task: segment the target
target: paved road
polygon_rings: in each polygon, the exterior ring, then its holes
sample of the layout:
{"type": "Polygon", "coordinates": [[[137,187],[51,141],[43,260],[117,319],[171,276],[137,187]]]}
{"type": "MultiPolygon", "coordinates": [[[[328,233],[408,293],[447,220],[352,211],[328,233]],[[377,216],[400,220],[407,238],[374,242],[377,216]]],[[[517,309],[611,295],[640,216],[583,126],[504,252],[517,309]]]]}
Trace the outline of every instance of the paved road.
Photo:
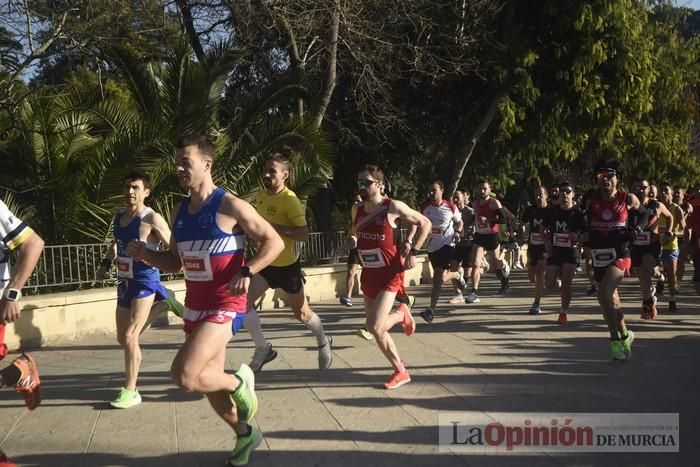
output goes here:
{"type": "MultiPolygon", "coordinates": [[[[494,277],[487,277],[480,305],[448,306],[446,293],[432,325],[419,322],[417,333],[408,339],[397,329],[395,339],[414,381],[394,392],[380,389],[390,372],[376,345],[353,334],[363,321],[360,307],[347,309],[332,302],[313,304],[335,341],[333,369],[318,372],[314,342],[304,327],[279,310],[264,313],[263,323],[280,356],[258,376],[257,386],[261,407],[255,420],[266,440],[253,455],[250,466],[360,466],[405,467],[420,466],[699,465],[700,448],[699,360],[700,356],[700,301],[685,283],[677,315],[662,314],[656,321],[640,321],[638,282],[628,278],[623,288],[623,303],[637,336],[632,359],[624,364],[607,361],[607,334],[593,299],[585,295],[586,283],[577,276],[569,325],[555,325],[557,297],[547,297],[543,302],[544,315],[528,316],[531,289],[523,271],[514,271],[513,288],[507,296],[497,296],[494,277]],[[556,453],[483,455],[444,453],[438,451],[438,413],[442,411],[501,412],[680,412],[680,454],[612,453],[608,454],[556,453]]],[[[27,412],[16,395],[5,389],[0,398],[0,446],[21,466],[175,466],[222,466],[235,440],[223,422],[215,418],[204,398],[177,390],[169,381],[168,367],[184,336],[177,326],[149,330],[143,336],[144,358],[139,387],[145,403],[127,411],[110,410],[105,402],[113,398],[122,381],[123,355],[112,336],[102,336],[33,352],[42,372],[45,402],[34,412],[27,412]]],[[[251,358],[253,344],[246,333],[233,339],[227,354],[230,369],[251,358]]],[[[411,288],[418,297],[418,310],[428,302],[429,286],[411,288]]]]}

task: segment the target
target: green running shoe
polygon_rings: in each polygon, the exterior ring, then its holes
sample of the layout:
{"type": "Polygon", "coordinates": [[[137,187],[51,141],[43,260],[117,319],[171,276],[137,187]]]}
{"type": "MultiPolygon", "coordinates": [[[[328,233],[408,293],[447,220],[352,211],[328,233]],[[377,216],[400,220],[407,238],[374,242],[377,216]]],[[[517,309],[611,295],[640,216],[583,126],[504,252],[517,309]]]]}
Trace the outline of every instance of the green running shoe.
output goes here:
{"type": "Polygon", "coordinates": [[[176,300],[175,293],[171,290],[166,288],[168,295],[163,301],[168,305],[168,309],[174,313],[174,314],[180,318],[183,318],[184,308],[183,304],[176,300]]]}
{"type": "Polygon", "coordinates": [[[622,342],[623,349],[628,360],[631,356],[631,346],[635,338],[634,332],[628,329],[628,333],[627,338],[622,341],[622,342]]]}
{"type": "Polygon", "coordinates": [[[626,361],[627,355],[624,349],[622,341],[615,340],[610,342],[610,356],[611,360],[626,361]]]}
{"type": "Polygon", "coordinates": [[[141,396],[137,390],[131,390],[122,387],[116,399],[110,402],[110,405],[115,408],[123,409],[127,409],[137,405],[142,402],[141,396]]]}
{"type": "Polygon", "coordinates": [[[407,305],[409,309],[409,311],[412,310],[416,300],[414,296],[412,295],[408,295],[407,298],[407,305]]]}
{"type": "Polygon", "coordinates": [[[261,444],[263,438],[259,430],[251,426],[251,433],[247,436],[238,436],[236,442],[234,449],[231,452],[228,459],[229,465],[234,467],[243,466],[248,464],[251,452],[261,444]]]}
{"type": "Polygon", "coordinates": [[[258,407],[258,401],[254,390],[255,380],[254,374],[251,368],[245,364],[241,364],[239,370],[235,372],[241,383],[238,387],[230,396],[237,409],[239,422],[246,423],[254,417],[258,407]]]}

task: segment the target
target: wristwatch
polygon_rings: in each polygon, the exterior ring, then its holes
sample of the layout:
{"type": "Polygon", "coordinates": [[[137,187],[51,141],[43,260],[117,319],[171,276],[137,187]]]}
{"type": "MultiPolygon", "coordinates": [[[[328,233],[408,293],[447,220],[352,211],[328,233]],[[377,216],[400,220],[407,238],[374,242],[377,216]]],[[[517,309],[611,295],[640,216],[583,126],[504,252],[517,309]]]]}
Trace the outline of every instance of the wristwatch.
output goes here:
{"type": "Polygon", "coordinates": [[[21,291],[20,289],[12,288],[6,288],[3,293],[3,297],[8,301],[16,301],[20,299],[22,295],[21,291]]]}
{"type": "Polygon", "coordinates": [[[251,278],[253,277],[253,273],[250,270],[248,266],[243,266],[240,271],[241,276],[244,277],[251,278]]]}

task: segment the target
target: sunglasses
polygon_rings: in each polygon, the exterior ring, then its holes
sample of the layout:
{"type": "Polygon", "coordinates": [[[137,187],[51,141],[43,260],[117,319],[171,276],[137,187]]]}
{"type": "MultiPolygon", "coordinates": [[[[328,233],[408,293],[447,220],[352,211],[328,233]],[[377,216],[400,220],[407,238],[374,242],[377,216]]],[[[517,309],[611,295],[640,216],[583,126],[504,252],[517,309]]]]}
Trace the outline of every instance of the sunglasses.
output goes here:
{"type": "Polygon", "coordinates": [[[650,188],[648,187],[650,186],[636,186],[633,188],[637,191],[642,191],[650,188]]]}
{"type": "Polygon", "coordinates": [[[596,173],[596,178],[599,180],[608,179],[608,180],[616,176],[616,172],[612,171],[607,171],[603,172],[600,172],[596,173]]]}
{"type": "Polygon", "coordinates": [[[560,191],[560,193],[567,194],[567,195],[573,193],[573,190],[571,189],[564,189],[560,191]]]}
{"type": "Polygon", "coordinates": [[[376,180],[366,179],[358,179],[357,182],[358,186],[361,187],[366,187],[370,186],[375,183],[377,183],[377,181],[376,180]]]}

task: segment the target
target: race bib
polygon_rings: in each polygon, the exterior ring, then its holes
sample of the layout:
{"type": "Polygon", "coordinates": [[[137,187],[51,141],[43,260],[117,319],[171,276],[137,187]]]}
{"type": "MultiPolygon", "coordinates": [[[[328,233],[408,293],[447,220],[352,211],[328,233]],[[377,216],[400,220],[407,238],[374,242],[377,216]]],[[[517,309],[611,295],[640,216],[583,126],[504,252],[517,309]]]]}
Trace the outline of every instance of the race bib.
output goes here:
{"type": "Polygon", "coordinates": [[[118,278],[133,279],[133,258],[129,257],[117,257],[117,274],[118,278]]]}
{"type": "Polygon", "coordinates": [[[359,255],[361,264],[365,268],[378,268],[385,267],[386,264],[379,248],[373,248],[375,249],[358,250],[359,255]]]}
{"type": "Polygon", "coordinates": [[[571,241],[571,235],[567,233],[553,233],[553,242],[554,246],[559,247],[564,247],[566,248],[571,247],[572,242],[571,241]]]}
{"type": "Polygon", "coordinates": [[[532,245],[543,245],[544,243],[544,237],[541,233],[537,233],[534,232],[530,233],[530,242],[528,242],[532,245]]]}
{"type": "Polygon", "coordinates": [[[431,231],[430,235],[434,237],[441,237],[443,232],[441,228],[432,228],[431,231]]]}
{"type": "Polygon", "coordinates": [[[213,280],[213,275],[210,256],[208,251],[180,251],[184,271],[184,275],[187,280],[199,282],[209,281],[213,280]]]}
{"type": "Polygon", "coordinates": [[[644,231],[640,233],[637,233],[634,240],[633,239],[633,244],[638,245],[650,245],[651,241],[651,232],[647,231],[644,231]]]}
{"type": "Polygon", "coordinates": [[[489,222],[482,222],[478,220],[477,221],[476,228],[476,232],[482,234],[489,234],[493,233],[488,223],[489,222]]]}
{"type": "Polygon", "coordinates": [[[592,249],[591,251],[593,266],[596,267],[605,267],[613,263],[617,259],[616,252],[614,248],[610,248],[606,249],[592,249]]]}

